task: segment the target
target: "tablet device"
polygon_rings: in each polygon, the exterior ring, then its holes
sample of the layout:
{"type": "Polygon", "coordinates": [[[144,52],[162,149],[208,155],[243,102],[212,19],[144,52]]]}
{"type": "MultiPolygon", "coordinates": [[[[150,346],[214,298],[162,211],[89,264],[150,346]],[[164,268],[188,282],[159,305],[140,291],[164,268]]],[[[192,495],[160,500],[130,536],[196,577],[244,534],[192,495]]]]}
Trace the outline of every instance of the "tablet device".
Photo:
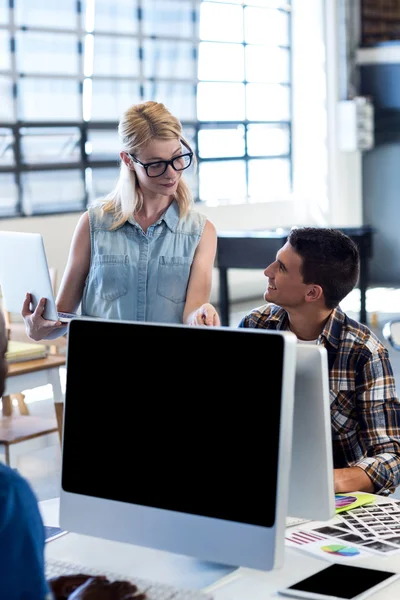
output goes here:
{"type": "Polygon", "coordinates": [[[400,578],[400,574],[383,570],[344,564],[333,564],[310,576],[284,589],[278,590],[278,594],[299,599],[316,600],[362,600],[386,586],[392,583],[400,578]]]}
{"type": "Polygon", "coordinates": [[[38,233],[32,233],[0,231],[0,282],[5,308],[8,312],[20,314],[27,292],[32,295],[31,310],[35,310],[39,301],[43,297],[47,299],[46,305],[43,315],[45,319],[67,323],[78,315],[70,313],[58,313],[55,302],[47,260],[42,236],[38,233]]]}

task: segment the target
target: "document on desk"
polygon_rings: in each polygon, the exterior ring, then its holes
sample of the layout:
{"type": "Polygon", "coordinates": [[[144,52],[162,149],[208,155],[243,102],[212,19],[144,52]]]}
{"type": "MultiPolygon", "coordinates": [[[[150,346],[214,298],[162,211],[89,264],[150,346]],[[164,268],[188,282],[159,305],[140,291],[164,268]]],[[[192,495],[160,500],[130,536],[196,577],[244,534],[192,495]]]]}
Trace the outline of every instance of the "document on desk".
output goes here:
{"type": "MultiPolygon", "coordinates": [[[[329,524],[310,524],[310,528],[306,532],[308,536],[325,536],[334,540],[336,544],[353,546],[356,550],[384,556],[389,556],[400,553],[400,502],[388,501],[360,506],[350,511],[338,514],[329,524]]],[[[287,537],[287,543],[294,545],[294,540],[287,537]]],[[[292,535],[300,535],[301,531],[294,531],[292,535]]],[[[309,547],[307,551],[311,550],[315,547],[309,547]]]]}
{"type": "Polygon", "coordinates": [[[336,494],[335,497],[336,514],[349,511],[363,505],[368,504],[375,502],[376,496],[372,494],[356,492],[349,494],[351,493],[336,494]]]}
{"type": "Polygon", "coordinates": [[[335,562],[349,561],[350,558],[353,561],[361,558],[365,558],[370,552],[354,545],[333,537],[326,536],[313,530],[298,530],[291,533],[285,537],[285,543],[289,546],[313,555],[328,561],[335,562]]]}

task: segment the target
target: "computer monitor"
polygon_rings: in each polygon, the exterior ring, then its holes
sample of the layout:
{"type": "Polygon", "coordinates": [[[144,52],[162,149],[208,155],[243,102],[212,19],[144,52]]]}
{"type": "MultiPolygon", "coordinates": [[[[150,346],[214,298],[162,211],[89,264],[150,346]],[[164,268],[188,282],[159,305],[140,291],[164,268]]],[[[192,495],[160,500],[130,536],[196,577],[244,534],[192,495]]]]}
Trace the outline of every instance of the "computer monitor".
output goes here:
{"type": "Polygon", "coordinates": [[[60,501],[60,526],[69,531],[160,549],[216,563],[270,570],[282,565],[288,496],[296,355],[296,337],[291,333],[222,327],[212,328],[116,321],[81,318],[70,322],[68,335],[67,370],[60,501]]]}
{"type": "Polygon", "coordinates": [[[299,341],[297,345],[295,387],[295,399],[293,423],[293,432],[288,511],[289,516],[325,521],[335,516],[335,500],[333,470],[333,453],[330,408],[329,375],[327,350],[321,345],[303,343],[299,341]]]}

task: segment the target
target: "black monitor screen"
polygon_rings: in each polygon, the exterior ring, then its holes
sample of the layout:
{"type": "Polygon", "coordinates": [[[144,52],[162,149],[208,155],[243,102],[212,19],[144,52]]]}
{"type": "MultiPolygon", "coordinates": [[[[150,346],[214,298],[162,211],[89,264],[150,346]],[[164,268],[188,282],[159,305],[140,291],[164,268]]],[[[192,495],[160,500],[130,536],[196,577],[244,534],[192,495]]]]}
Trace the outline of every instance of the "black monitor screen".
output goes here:
{"type": "Polygon", "coordinates": [[[69,329],[62,473],[62,486],[65,491],[193,514],[270,527],[274,525],[284,343],[280,333],[247,329],[192,327],[82,319],[72,321],[69,329]]]}

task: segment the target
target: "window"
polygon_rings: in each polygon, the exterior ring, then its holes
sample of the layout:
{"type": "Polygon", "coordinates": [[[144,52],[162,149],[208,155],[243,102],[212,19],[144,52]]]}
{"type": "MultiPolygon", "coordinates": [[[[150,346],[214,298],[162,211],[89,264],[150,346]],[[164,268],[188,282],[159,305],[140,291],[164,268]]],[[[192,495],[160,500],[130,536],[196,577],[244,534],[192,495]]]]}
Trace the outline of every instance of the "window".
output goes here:
{"type": "Polygon", "coordinates": [[[250,0],[244,1],[204,0],[201,4],[197,107],[200,200],[212,205],[223,203],[261,202],[286,196],[291,190],[291,138],[290,3],[273,0],[250,0]]]}
{"type": "Polygon", "coordinates": [[[82,0],[15,0],[11,3],[0,0],[0,181],[3,193],[0,199],[0,217],[78,211],[84,210],[87,204],[111,191],[118,176],[119,150],[117,127],[120,116],[131,104],[150,99],[161,101],[181,120],[185,134],[199,157],[199,170],[189,169],[185,175],[196,199],[210,204],[255,202],[286,194],[291,185],[290,3],[271,0],[82,0]]]}

